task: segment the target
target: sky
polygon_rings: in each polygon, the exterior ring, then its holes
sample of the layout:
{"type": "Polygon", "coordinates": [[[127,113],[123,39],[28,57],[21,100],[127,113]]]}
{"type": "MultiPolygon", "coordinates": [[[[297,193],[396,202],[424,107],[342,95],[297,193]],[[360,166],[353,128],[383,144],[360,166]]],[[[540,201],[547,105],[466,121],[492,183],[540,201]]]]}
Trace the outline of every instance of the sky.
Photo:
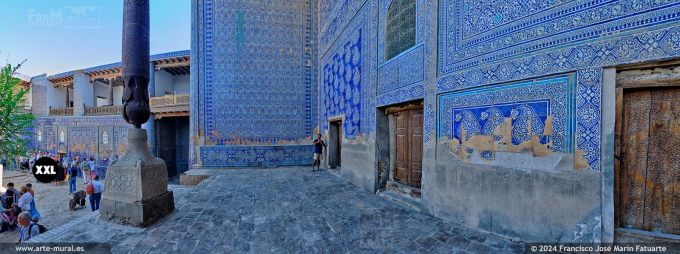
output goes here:
{"type": "MultiPolygon", "coordinates": [[[[19,72],[31,76],[39,75],[45,73],[49,75],[121,61],[123,0],[0,0],[0,61],[2,65],[9,63],[15,65],[26,59],[19,72]]],[[[191,0],[150,0],[150,40],[151,54],[155,54],[190,49],[191,0]]]]}

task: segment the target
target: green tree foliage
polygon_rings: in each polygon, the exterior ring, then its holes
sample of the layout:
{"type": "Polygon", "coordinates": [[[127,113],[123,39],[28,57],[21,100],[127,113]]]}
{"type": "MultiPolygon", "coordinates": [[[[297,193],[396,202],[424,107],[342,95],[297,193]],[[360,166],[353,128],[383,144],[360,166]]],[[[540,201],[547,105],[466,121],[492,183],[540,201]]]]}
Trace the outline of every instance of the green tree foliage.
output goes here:
{"type": "Polygon", "coordinates": [[[0,158],[6,159],[13,162],[13,159],[17,156],[25,156],[27,147],[28,139],[30,136],[29,128],[32,124],[34,117],[30,112],[25,112],[24,107],[29,89],[21,86],[18,78],[13,77],[17,70],[21,65],[14,67],[8,64],[2,68],[0,75],[0,158]]]}

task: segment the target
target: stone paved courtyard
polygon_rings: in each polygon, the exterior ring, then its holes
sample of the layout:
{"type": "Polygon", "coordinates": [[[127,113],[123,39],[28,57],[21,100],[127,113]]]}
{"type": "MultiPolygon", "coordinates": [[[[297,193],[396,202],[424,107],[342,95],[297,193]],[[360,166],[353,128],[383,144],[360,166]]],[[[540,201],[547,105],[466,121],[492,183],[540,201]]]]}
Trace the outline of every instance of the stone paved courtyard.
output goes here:
{"type": "Polygon", "coordinates": [[[114,253],[165,253],[191,250],[192,253],[288,253],[292,252],[317,253],[354,253],[361,252],[376,253],[522,253],[525,245],[487,234],[467,229],[403,207],[380,197],[366,192],[326,171],[312,173],[308,168],[289,167],[272,169],[235,169],[210,171],[213,176],[205,180],[195,187],[171,187],[175,194],[176,210],[169,217],[148,228],[141,229],[118,225],[99,220],[95,213],[53,229],[32,241],[37,242],[105,242],[111,244],[114,253]]]}

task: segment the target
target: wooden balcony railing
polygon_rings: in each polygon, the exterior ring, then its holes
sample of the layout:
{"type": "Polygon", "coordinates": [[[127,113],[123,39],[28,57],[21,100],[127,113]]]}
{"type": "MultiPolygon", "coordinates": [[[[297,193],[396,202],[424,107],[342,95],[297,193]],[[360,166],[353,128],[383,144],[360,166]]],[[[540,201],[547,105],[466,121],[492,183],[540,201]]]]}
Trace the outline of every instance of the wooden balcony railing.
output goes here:
{"type": "Polygon", "coordinates": [[[159,113],[182,112],[189,112],[189,101],[190,97],[189,94],[172,94],[159,97],[154,97],[150,98],[150,105],[152,113],[159,113]]]}
{"type": "Polygon", "coordinates": [[[114,105],[112,106],[107,106],[89,107],[85,107],[85,110],[84,115],[89,116],[112,115],[122,114],[123,105],[114,105]]]}
{"type": "Polygon", "coordinates": [[[189,103],[189,95],[187,94],[170,94],[172,95],[167,95],[159,97],[154,97],[150,98],[150,106],[152,107],[157,106],[161,106],[180,105],[184,104],[188,105],[189,103]]]}
{"type": "Polygon", "coordinates": [[[67,107],[69,108],[50,108],[49,111],[49,115],[52,116],[73,116],[74,112],[72,107],[67,107]]]}

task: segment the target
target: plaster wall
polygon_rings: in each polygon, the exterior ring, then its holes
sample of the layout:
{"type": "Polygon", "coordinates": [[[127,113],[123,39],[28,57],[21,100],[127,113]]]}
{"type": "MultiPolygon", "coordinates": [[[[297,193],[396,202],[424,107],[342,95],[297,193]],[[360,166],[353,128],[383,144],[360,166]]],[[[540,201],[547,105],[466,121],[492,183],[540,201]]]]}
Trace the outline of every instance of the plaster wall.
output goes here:
{"type": "Polygon", "coordinates": [[[376,143],[360,144],[352,144],[348,143],[343,145],[341,153],[341,158],[347,158],[343,160],[340,169],[340,174],[342,178],[346,179],[353,184],[360,187],[366,191],[371,193],[375,192],[376,188],[377,171],[370,169],[375,169],[377,164],[375,153],[376,147],[376,143]]]}
{"type": "Polygon", "coordinates": [[[102,106],[107,105],[108,101],[108,84],[103,83],[98,81],[96,81],[92,83],[94,87],[93,86],[93,91],[94,97],[96,101],[96,106],[102,106]]]}
{"type": "Polygon", "coordinates": [[[600,173],[589,170],[573,171],[573,155],[559,155],[558,164],[540,165],[540,170],[528,170],[510,166],[518,163],[510,161],[504,161],[505,166],[492,166],[467,163],[451,158],[446,145],[439,145],[436,164],[433,172],[429,172],[423,176],[423,206],[434,215],[470,227],[529,242],[599,242],[601,235],[600,173]]]}
{"type": "Polygon", "coordinates": [[[156,76],[155,77],[155,95],[158,96],[162,96],[166,94],[167,93],[172,93],[174,90],[174,79],[172,75],[166,71],[164,70],[160,70],[155,72],[156,76]]]}
{"type": "Polygon", "coordinates": [[[113,94],[114,94],[113,98],[114,105],[122,105],[122,96],[124,88],[123,86],[115,86],[114,89],[113,94]]]}
{"type": "Polygon", "coordinates": [[[46,89],[47,94],[46,98],[47,100],[48,108],[61,108],[66,107],[66,89],[62,87],[54,88],[56,87],[51,86],[47,86],[46,89]]]}
{"type": "Polygon", "coordinates": [[[178,94],[189,94],[190,86],[190,76],[188,75],[175,75],[177,76],[173,76],[173,90],[178,94]]]}
{"type": "Polygon", "coordinates": [[[108,99],[104,98],[101,98],[97,97],[96,100],[96,105],[99,106],[104,106],[108,104],[108,99]]]}
{"type": "Polygon", "coordinates": [[[46,116],[49,112],[49,104],[47,100],[47,87],[51,86],[51,82],[47,79],[45,74],[39,76],[33,77],[31,80],[32,87],[31,88],[32,106],[31,110],[34,115],[39,116],[46,116]]]}
{"type": "Polygon", "coordinates": [[[73,77],[74,105],[74,113],[76,116],[80,116],[84,114],[84,107],[94,107],[96,102],[94,94],[94,85],[89,81],[89,77],[81,70],[74,72],[73,77]]]}

